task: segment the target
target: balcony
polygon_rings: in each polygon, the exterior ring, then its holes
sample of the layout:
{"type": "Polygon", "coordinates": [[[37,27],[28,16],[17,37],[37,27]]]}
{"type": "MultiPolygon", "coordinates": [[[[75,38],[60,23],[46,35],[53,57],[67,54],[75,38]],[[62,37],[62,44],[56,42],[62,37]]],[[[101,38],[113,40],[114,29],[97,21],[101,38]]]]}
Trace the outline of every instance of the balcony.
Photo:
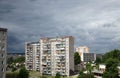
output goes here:
{"type": "Polygon", "coordinates": [[[57,51],[65,51],[65,47],[60,47],[62,48],[56,48],[57,51]]]}
{"type": "Polygon", "coordinates": [[[48,51],[52,49],[49,48],[43,48],[43,51],[48,51]]]}
{"type": "Polygon", "coordinates": [[[46,62],[42,62],[42,65],[47,65],[47,63],[46,62]]]}

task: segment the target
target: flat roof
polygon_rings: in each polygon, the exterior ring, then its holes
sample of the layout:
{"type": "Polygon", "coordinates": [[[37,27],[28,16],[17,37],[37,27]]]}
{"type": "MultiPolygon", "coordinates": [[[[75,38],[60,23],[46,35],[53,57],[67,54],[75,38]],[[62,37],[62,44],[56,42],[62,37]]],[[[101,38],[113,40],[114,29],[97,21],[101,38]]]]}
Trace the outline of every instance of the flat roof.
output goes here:
{"type": "Polygon", "coordinates": [[[7,28],[0,28],[0,31],[7,31],[7,28]]]}

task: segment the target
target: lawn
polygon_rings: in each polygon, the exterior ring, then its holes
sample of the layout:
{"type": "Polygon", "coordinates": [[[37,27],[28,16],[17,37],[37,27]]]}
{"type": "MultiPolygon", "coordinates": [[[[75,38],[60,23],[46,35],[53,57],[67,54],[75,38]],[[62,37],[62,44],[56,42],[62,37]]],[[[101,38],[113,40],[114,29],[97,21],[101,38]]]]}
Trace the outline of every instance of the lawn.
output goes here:
{"type": "MultiPolygon", "coordinates": [[[[40,77],[40,73],[35,71],[30,71],[29,75],[31,76],[28,78],[43,78],[41,77],[40,77]]],[[[65,77],[60,77],[63,78],[77,78],[77,75],[73,75],[75,76],[65,77]]],[[[54,76],[45,76],[45,78],[54,78],[54,76]]]]}

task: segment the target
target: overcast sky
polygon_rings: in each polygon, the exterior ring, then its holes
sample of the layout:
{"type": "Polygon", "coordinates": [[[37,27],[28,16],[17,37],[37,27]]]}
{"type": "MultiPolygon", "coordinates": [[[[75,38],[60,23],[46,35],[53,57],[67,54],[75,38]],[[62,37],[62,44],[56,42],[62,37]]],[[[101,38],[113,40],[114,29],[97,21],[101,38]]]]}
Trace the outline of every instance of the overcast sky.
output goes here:
{"type": "Polygon", "coordinates": [[[75,39],[75,47],[82,46],[88,46],[90,50],[90,52],[99,53],[104,53],[114,49],[120,49],[120,0],[0,0],[0,27],[8,28],[8,52],[24,52],[24,46],[25,42],[36,41],[40,41],[38,40],[42,37],[48,37],[65,36],[70,35],[74,37],[75,39]]]}

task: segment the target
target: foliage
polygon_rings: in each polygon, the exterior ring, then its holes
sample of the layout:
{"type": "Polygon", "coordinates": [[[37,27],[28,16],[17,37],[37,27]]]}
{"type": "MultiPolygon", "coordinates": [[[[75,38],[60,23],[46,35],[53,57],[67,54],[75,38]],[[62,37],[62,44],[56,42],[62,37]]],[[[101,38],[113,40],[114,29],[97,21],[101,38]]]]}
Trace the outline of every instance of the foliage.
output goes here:
{"type": "Polygon", "coordinates": [[[110,58],[117,59],[120,61],[120,50],[114,49],[116,50],[113,50],[107,53],[103,56],[104,62],[108,59],[110,58]]]}
{"type": "Polygon", "coordinates": [[[93,68],[91,65],[91,63],[86,63],[86,71],[87,69],[88,73],[92,73],[91,72],[93,68]]]}
{"type": "Polygon", "coordinates": [[[74,55],[74,61],[75,65],[81,64],[80,63],[81,61],[80,56],[78,52],[75,52],[74,55]]]}
{"type": "Polygon", "coordinates": [[[86,64],[87,75],[88,77],[86,78],[94,78],[94,75],[93,77],[92,71],[93,67],[91,66],[91,62],[87,63],[86,64]]]}
{"type": "Polygon", "coordinates": [[[7,59],[7,65],[8,63],[7,67],[7,70],[9,70],[13,72],[20,68],[24,67],[25,57],[21,56],[15,59],[12,57],[11,57],[7,59]]]}
{"type": "Polygon", "coordinates": [[[29,78],[29,72],[24,68],[26,67],[22,68],[21,68],[18,75],[18,78],[29,78]]]}
{"type": "Polygon", "coordinates": [[[56,73],[56,74],[55,78],[60,78],[60,73],[56,73]]]}
{"type": "Polygon", "coordinates": [[[25,57],[22,56],[17,58],[16,57],[15,62],[18,63],[25,62],[25,57]]]}
{"type": "Polygon", "coordinates": [[[82,72],[84,71],[80,71],[78,77],[76,78],[94,78],[94,75],[92,73],[90,74],[91,73],[85,74],[82,72]]]}
{"type": "Polygon", "coordinates": [[[85,76],[86,75],[82,72],[84,71],[80,71],[78,77],[76,78],[84,78],[85,76]]]}
{"type": "Polygon", "coordinates": [[[102,63],[102,58],[97,57],[95,63],[98,64],[102,63]]]}
{"type": "Polygon", "coordinates": [[[103,75],[103,78],[119,78],[118,75],[118,68],[117,67],[119,63],[119,60],[118,59],[108,58],[110,59],[106,60],[106,69],[103,75]]]}
{"type": "Polygon", "coordinates": [[[16,67],[12,67],[12,72],[16,71],[18,69],[16,67]]]}
{"type": "Polygon", "coordinates": [[[12,64],[14,61],[13,57],[11,57],[7,59],[7,63],[10,64],[12,64]]]}
{"type": "Polygon", "coordinates": [[[18,74],[17,72],[10,72],[6,73],[6,78],[17,78],[18,74]]]}
{"type": "Polygon", "coordinates": [[[21,56],[15,59],[12,57],[8,58],[7,61],[8,64],[17,63],[25,62],[25,57],[21,56]]]}

